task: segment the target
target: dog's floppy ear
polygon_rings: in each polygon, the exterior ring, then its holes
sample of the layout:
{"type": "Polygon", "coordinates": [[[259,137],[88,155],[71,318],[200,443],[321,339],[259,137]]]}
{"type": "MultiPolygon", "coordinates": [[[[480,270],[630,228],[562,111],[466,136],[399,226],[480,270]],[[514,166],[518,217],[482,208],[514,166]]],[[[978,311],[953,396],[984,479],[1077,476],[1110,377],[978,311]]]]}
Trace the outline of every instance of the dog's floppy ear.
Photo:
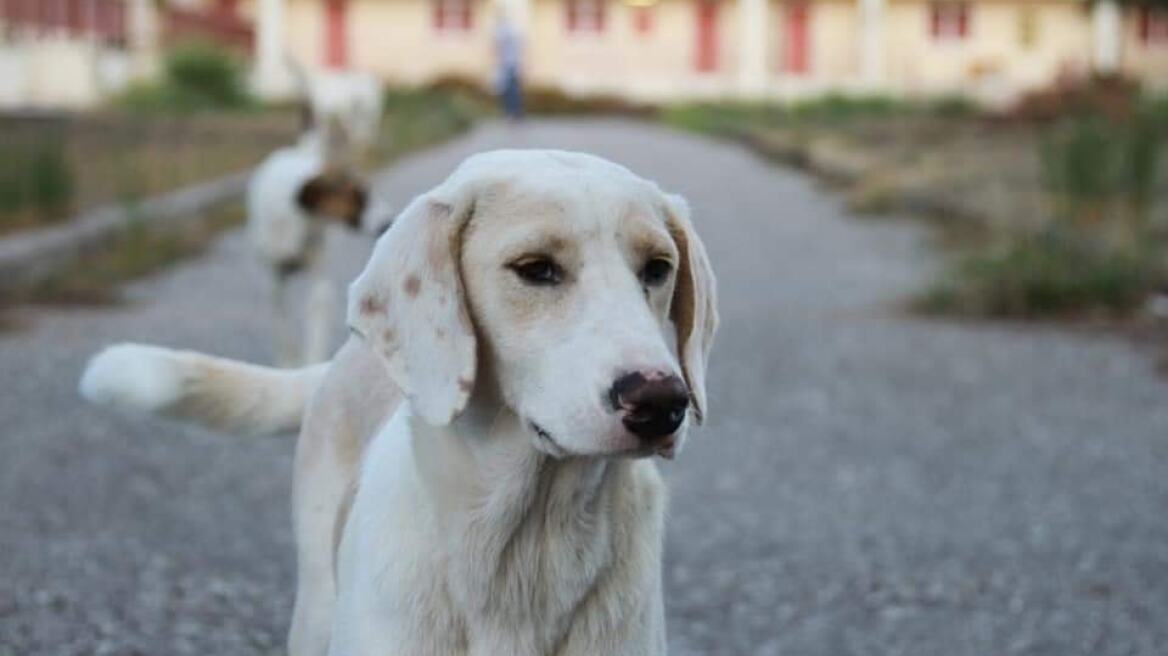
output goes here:
{"type": "Polygon", "coordinates": [[[434,192],[419,197],[407,206],[377,243],[368,264],[349,290],[348,325],[385,360],[390,376],[410,400],[413,410],[429,423],[445,425],[464,408],[473,386],[476,368],[476,338],[467,307],[459,265],[462,232],[472,212],[472,204],[468,199],[449,200],[434,192]]]}
{"type": "Polygon", "coordinates": [[[667,194],[665,206],[668,228],[677,246],[680,258],[674,292],[670,309],[670,317],[677,329],[677,346],[684,377],[690,389],[696,421],[702,423],[707,409],[705,381],[707,361],[719,320],[716,305],[716,281],[703,244],[693,228],[688,203],[679,196],[667,194]]]}
{"type": "Polygon", "coordinates": [[[302,185],[296,196],[296,202],[303,210],[312,216],[338,221],[352,229],[359,229],[368,203],[368,193],[363,183],[355,178],[326,172],[310,179],[302,185]]]}

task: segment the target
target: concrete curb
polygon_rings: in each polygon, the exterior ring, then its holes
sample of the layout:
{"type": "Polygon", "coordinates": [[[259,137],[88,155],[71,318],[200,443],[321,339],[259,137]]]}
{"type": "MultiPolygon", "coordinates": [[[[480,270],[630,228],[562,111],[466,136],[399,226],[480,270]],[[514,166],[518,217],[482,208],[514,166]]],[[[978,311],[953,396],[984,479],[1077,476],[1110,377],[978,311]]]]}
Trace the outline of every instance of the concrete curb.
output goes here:
{"type": "Polygon", "coordinates": [[[45,281],[66,268],[80,256],[102,247],[118,236],[139,225],[148,225],[151,230],[169,230],[203,221],[205,212],[243,196],[251,171],[246,171],[191,186],[130,205],[103,207],[83,213],[58,226],[14,235],[0,240],[0,296],[16,295],[45,281]]]}

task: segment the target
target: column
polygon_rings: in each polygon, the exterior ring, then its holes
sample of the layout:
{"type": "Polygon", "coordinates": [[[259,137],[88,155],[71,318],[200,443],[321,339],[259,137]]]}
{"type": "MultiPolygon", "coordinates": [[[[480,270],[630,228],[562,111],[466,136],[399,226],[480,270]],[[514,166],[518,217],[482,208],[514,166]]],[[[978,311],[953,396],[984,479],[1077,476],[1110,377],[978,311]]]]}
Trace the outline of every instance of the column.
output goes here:
{"type": "Polygon", "coordinates": [[[886,0],[859,0],[860,30],[859,68],[862,85],[869,90],[877,90],[883,87],[885,74],[885,60],[884,21],[886,0]]]}
{"type": "MultiPolygon", "coordinates": [[[[255,26],[256,31],[255,52],[255,68],[253,74],[253,82],[256,94],[267,99],[276,99],[289,96],[294,90],[285,58],[294,54],[285,51],[284,36],[284,0],[258,0],[255,26]]],[[[301,62],[303,66],[310,62],[301,62]]]]}
{"type": "MultiPolygon", "coordinates": [[[[126,23],[128,48],[132,57],[132,75],[137,78],[153,75],[160,52],[158,33],[159,23],[158,10],[155,4],[149,0],[130,0],[127,9],[127,19],[126,23]]],[[[87,17],[90,26],[96,26],[96,11],[90,11],[87,17]]],[[[88,3],[91,10],[97,5],[88,3]]],[[[93,28],[96,35],[97,30],[93,28]]]]}
{"type": "Polygon", "coordinates": [[[1113,73],[1118,70],[1120,63],[1122,36],[1122,17],[1120,8],[1116,0],[1100,0],[1094,4],[1092,11],[1093,53],[1093,64],[1097,73],[1113,73]]]}
{"type": "Polygon", "coordinates": [[[756,98],[763,96],[766,88],[767,66],[766,39],[768,24],[767,0],[739,0],[739,40],[740,46],[738,56],[739,92],[743,97],[756,98]]]}

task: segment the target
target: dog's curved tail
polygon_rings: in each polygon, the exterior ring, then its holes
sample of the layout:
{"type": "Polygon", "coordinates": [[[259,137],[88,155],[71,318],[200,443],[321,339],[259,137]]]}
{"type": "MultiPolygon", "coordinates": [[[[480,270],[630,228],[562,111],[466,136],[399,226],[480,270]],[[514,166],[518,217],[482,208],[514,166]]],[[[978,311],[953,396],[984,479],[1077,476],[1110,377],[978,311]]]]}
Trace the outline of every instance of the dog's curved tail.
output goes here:
{"type": "Polygon", "coordinates": [[[81,395],[93,403],[181,419],[228,432],[257,435],[296,431],[300,427],[305,407],[324,377],[328,363],[299,369],[279,369],[259,366],[201,354],[138,344],[126,343],[108,347],[90,360],[82,376],[79,387],[81,395]]]}

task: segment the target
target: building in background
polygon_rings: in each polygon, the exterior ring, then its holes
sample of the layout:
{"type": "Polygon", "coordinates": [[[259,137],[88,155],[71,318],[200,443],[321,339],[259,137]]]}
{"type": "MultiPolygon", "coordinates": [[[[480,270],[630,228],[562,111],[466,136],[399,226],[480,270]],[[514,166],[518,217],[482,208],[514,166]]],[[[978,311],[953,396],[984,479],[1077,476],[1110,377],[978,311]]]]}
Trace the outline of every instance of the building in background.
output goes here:
{"type": "Polygon", "coordinates": [[[0,108],[36,109],[40,108],[71,109],[90,107],[125,89],[133,81],[153,76],[157,71],[164,46],[190,39],[211,40],[250,57],[254,40],[253,27],[242,15],[235,0],[171,0],[165,3],[154,0],[0,0],[0,108]]]}
{"type": "Polygon", "coordinates": [[[610,94],[644,102],[702,98],[792,99],[836,91],[910,96],[969,95],[989,104],[1005,104],[1026,90],[1097,72],[1122,73],[1157,89],[1168,88],[1168,12],[1073,0],[167,0],[0,0],[0,106],[86,106],[157,68],[161,46],[188,38],[210,39],[254,57],[254,88],[266,98],[283,98],[295,93],[287,63],[290,56],[309,68],[356,69],[372,72],[393,84],[418,85],[453,76],[493,85],[492,32],[499,13],[506,10],[524,34],[526,82],[582,95],[610,94]]]}
{"type": "Polygon", "coordinates": [[[324,67],[352,67],[373,72],[394,83],[420,84],[451,75],[490,83],[492,73],[490,33],[498,12],[505,8],[524,29],[528,81],[580,94],[611,94],[646,101],[707,97],[792,99],[832,91],[918,96],[966,93],[988,103],[1005,103],[1027,89],[1046,86],[1061,78],[1086,75],[1094,71],[1124,73],[1158,89],[1168,86],[1168,12],[1149,9],[1122,9],[1107,0],[1093,5],[1081,0],[501,0],[258,0],[250,5],[262,33],[266,7],[272,19],[273,54],[286,50],[302,61],[324,67]]]}
{"type": "Polygon", "coordinates": [[[114,90],[123,88],[137,75],[148,74],[154,64],[154,13],[151,0],[0,0],[0,108],[83,107],[94,104],[114,90]]]}

